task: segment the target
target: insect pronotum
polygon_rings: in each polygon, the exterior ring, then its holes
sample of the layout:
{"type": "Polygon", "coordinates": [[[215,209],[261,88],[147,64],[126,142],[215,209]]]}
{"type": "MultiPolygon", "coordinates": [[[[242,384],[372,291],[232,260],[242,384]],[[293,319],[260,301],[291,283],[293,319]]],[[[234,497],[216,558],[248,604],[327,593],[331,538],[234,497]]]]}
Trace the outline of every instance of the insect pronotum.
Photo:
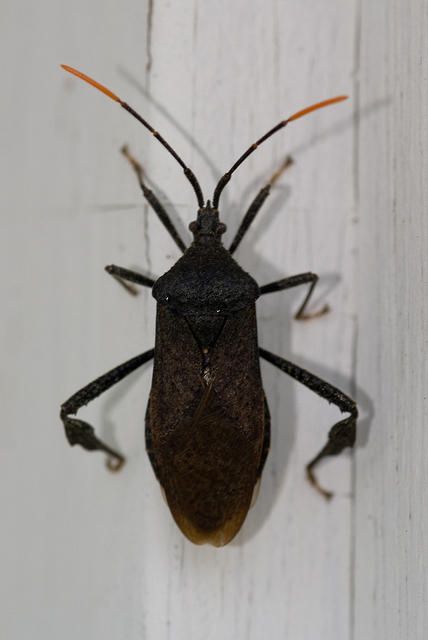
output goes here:
{"type": "Polygon", "coordinates": [[[261,379],[259,359],[263,358],[348,414],[331,428],[326,445],[306,466],[307,476],[311,484],[328,499],[332,494],[318,484],[313,469],[323,457],[339,454],[343,449],[354,445],[357,408],[354,401],[338,389],[298,366],[258,346],[255,303],[259,296],[307,284],[309,289],[294,317],[301,320],[325,314],[327,306],[310,315],[306,310],[318,279],[314,273],[303,273],[261,286],[239,266],[232,256],[269,194],[271,187],[292,162],[288,157],[258,193],[249,207],[228,249],[223,246],[221,238],[227,227],[219,220],[219,203],[222,192],[236,170],[263,142],[292,122],[316,110],[344,100],[347,96],[340,96],[317,103],[297,112],[279,123],[248,148],[218,182],[211,202],[205,199],[196,176],[164,138],[130,106],[106,87],[73,68],[63,65],[64,69],[87,82],[118,103],[152,133],[181,166],[195,193],[198,205],[197,218],[188,225],[194,239],[189,246],[184,242],[157,196],[147,187],[141,166],[125,147],[123,152],[136,174],[143,194],[183,254],[170,270],[156,280],[116,265],[108,265],[105,270],[129,288],[129,283],[150,287],[157,302],[156,338],[154,347],[107,372],[71,396],[61,407],[61,417],[69,443],[90,450],[100,450],[106,452],[108,468],[118,471],[126,458],[98,438],[90,424],[72,417],[82,407],[153,358],[154,362],[152,385],[146,415],[146,448],[155,473],[177,525],[190,540],[199,544],[225,545],[236,535],[244,521],[260,478],[270,445],[270,417],[261,379]]]}

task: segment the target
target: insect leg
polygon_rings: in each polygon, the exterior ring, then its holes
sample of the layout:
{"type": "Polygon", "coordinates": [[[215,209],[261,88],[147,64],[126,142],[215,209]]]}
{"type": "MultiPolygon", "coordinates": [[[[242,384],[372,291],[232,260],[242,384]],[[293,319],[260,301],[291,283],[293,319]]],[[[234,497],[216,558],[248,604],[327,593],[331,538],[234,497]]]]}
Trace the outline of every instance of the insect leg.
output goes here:
{"type": "Polygon", "coordinates": [[[71,446],[77,444],[90,451],[101,450],[108,454],[107,465],[110,470],[115,471],[120,469],[125,461],[124,456],[112,449],[97,438],[92,426],[81,420],[69,417],[73,414],[76,414],[80,408],[99,396],[152,358],[155,350],[151,349],[125,362],[99,377],[75,393],[61,405],[60,417],[64,425],[66,436],[71,446]]]}
{"type": "Polygon", "coordinates": [[[237,231],[229,248],[229,252],[233,254],[242,240],[245,234],[254,220],[258,212],[261,208],[264,202],[268,196],[273,185],[287,168],[293,164],[293,161],[291,157],[287,156],[285,160],[278,170],[273,174],[268,182],[259,192],[249,207],[237,231]]]}
{"type": "Polygon", "coordinates": [[[114,265],[109,265],[105,267],[105,271],[111,275],[130,293],[134,296],[138,294],[138,290],[128,283],[130,282],[151,288],[155,281],[139,273],[114,265]]]}
{"type": "Polygon", "coordinates": [[[138,181],[144,196],[149,203],[168,232],[182,252],[184,253],[187,247],[181,238],[171,219],[163,206],[157,197],[146,185],[143,178],[144,172],[141,165],[132,155],[129,151],[126,145],[121,148],[123,154],[127,159],[136,173],[138,181]]]}
{"type": "Polygon", "coordinates": [[[328,434],[328,441],[318,454],[307,464],[306,471],[309,482],[324,496],[329,499],[333,494],[320,486],[314,474],[314,468],[323,457],[339,455],[345,447],[354,447],[356,434],[356,422],[358,415],[357,404],[348,396],[335,387],[304,369],[264,349],[259,349],[260,356],[310,389],[329,402],[334,404],[343,412],[348,412],[349,416],[333,425],[328,434]]]}
{"type": "Polygon", "coordinates": [[[305,309],[312,295],[319,278],[316,274],[308,272],[285,278],[260,287],[260,291],[261,295],[268,293],[276,292],[288,289],[303,284],[310,284],[308,292],[301,305],[295,314],[295,319],[300,320],[306,320],[321,316],[328,312],[330,309],[326,303],[320,310],[313,313],[304,313],[305,309]]]}

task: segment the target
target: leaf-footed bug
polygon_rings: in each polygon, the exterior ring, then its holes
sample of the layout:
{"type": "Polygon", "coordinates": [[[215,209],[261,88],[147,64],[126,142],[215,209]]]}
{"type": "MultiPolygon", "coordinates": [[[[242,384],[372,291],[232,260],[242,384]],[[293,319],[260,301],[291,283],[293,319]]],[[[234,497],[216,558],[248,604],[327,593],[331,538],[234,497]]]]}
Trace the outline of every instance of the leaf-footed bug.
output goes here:
{"type": "Polygon", "coordinates": [[[143,275],[115,265],[107,266],[106,270],[124,284],[129,282],[150,287],[157,302],[156,336],[155,347],[107,372],[71,396],[61,407],[61,417],[69,443],[90,450],[101,450],[108,454],[107,463],[110,469],[117,470],[124,464],[124,456],[101,441],[88,423],[70,416],[148,361],[154,359],[153,379],[146,415],[146,447],[152,465],[177,525],[190,540],[199,544],[225,545],[236,535],[244,521],[260,478],[270,445],[270,416],[261,380],[259,358],[265,359],[349,415],[331,427],[326,445],[307,465],[307,476],[312,485],[326,497],[332,494],[319,486],[313,470],[322,458],[339,454],[343,449],[354,445],[358,411],[354,401],[338,389],[298,366],[258,346],[255,302],[259,296],[305,284],[310,287],[295,317],[305,319],[326,313],[327,307],[312,315],[305,312],[318,279],[314,273],[303,273],[261,286],[239,266],[232,256],[270,192],[270,188],[292,161],[288,158],[256,196],[247,211],[229,248],[224,248],[221,239],[227,227],[219,220],[219,202],[221,194],[234,172],[259,145],[291,122],[318,109],[344,100],[347,96],[339,96],[310,106],[282,121],[249,147],[219,181],[214,191],[212,203],[205,200],[196,176],[164,138],[131,107],[107,88],[73,68],[63,65],[64,69],[89,83],[118,103],[152,133],[181,166],[195,193],[198,205],[197,218],[188,226],[193,235],[193,243],[187,247],[160,201],[145,183],[141,166],[124,147],[123,152],[134,169],[144,196],[158,216],[183,254],[170,270],[155,281],[143,275]]]}

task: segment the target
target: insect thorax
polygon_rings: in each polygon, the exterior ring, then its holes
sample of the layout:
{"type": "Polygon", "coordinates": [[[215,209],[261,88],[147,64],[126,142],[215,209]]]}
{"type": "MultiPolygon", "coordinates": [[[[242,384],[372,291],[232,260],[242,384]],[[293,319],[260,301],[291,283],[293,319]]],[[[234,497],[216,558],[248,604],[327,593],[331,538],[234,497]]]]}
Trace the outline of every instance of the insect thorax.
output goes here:
{"type": "Polygon", "coordinates": [[[159,304],[166,305],[174,313],[186,316],[203,314],[229,316],[253,304],[260,294],[258,285],[253,278],[240,267],[221,243],[219,237],[209,236],[204,236],[202,240],[198,237],[169,271],[157,280],[152,291],[154,297],[159,304]]]}

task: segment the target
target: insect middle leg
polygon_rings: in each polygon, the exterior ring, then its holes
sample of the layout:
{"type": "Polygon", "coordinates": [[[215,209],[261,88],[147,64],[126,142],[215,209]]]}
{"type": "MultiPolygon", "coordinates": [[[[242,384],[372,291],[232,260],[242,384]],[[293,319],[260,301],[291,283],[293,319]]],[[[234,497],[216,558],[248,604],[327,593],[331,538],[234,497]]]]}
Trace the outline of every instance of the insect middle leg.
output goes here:
{"type": "Polygon", "coordinates": [[[310,284],[307,294],[298,310],[295,314],[295,319],[300,320],[306,320],[321,316],[328,312],[330,309],[329,305],[325,304],[320,310],[312,313],[305,313],[306,306],[307,306],[312,295],[319,278],[319,276],[313,273],[307,272],[279,280],[260,287],[260,295],[284,290],[304,284],[310,284]]]}
{"type": "Polygon", "coordinates": [[[146,185],[144,181],[144,172],[141,165],[129,151],[128,147],[124,145],[121,150],[126,159],[128,160],[135,172],[141,189],[144,196],[155,212],[162,223],[169,233],[172,238],[183,253],[187,248],[170,217],[165,209],[155,194],[146,185]]]}
{"type": "Polygon", "coordinates": [[[270,192],[270,190],[273,185],[287,168],[293,164],[293,159],[289,156],[287,156],[283,163],[275,173],[271,177],[265,186],[258,193],[249,207],[237,231],[229,248],[229,252],[233,254],[242,240],[270,192]]]}
{"type": "Polygon", "coordinates": [[[358,415],[357,405],[351,398],[329,383],[321,379],[302,368],[288,361],[283,358],[263,349],[259,349],[260,356],[310,389],[329,402],[334,404],[343,412],[349,412],[349,416],[333,425],[328,434],[328,441],[318,454],[309,462],[306,468],[308,480],[318,491],[328,499],[334,495],[320,486],[314,474],[314,467],[325,457],[338,455],[345,447],[354,447],[356,435],[356,422],[358,415]]]}
{"type": "Polygon", "coordinates": [[[108,454],[107,465],[110,470],[114,471],[118,470],[123,466],[125,459],[123,455],[112,449],[97,437],[92,426],[86,422],[69,416],[75,414],[80,408],[96,398],[130,374],[153,357],[155,351],[151,349],[125,362],[99,377],[75,393],[61,405],[60,417],[64,426],[66,436],[71,446],[78,444],[89,451],[101,450],[108,454]]]}
{"type": "Polygon", "coordinates": [[[132,295],[137,295],[138,291],[136,288],[129,284],[129,282],[152,288],[154,284],[154,280],[144,275],[125,268],[114,265],[107,265],[104,270],[111,275],[132,295]]]}

